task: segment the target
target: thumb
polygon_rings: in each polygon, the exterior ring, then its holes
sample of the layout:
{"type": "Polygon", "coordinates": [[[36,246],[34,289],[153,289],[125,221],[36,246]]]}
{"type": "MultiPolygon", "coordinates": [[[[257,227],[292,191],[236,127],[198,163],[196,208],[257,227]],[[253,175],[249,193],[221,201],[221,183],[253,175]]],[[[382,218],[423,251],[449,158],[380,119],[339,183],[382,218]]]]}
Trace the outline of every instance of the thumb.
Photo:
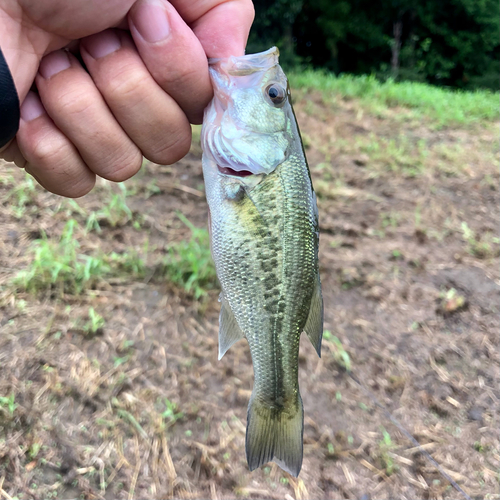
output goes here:
{"type": "Polygon", "coordinates": [[[207,57],[223,57],[244,55],[246,45],[249,33],[254,17],[254,8],[251,0],[231,0],[227,1],[221,0],[200,1],[192,0],[172,0],[172,3],[194,32],[204,49],[207,57]]]}

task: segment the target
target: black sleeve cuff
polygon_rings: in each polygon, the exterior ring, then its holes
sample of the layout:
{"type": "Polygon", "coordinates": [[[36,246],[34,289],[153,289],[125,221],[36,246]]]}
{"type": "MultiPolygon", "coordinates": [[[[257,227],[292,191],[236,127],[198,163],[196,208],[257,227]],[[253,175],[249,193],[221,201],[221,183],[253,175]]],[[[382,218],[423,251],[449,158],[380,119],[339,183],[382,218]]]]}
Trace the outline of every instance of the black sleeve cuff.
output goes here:
{"type": "Polygon", "coordinates": [[[13,79],[1,49],[0,50],[0,147],[2,147],[15,137],[19,127],[20,113],[20,106],[18,96],[13,79]]]}

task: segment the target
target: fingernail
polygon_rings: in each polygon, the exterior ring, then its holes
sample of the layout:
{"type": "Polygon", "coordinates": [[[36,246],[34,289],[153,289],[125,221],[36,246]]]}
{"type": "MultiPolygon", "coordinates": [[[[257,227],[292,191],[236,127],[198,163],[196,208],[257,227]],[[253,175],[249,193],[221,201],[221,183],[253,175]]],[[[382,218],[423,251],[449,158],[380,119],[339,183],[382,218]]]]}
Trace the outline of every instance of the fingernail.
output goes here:
{"type": "Polygon", "coordinates": [[[161,41],[168,37],[170,30],[167,13],[165,7],[157,1],[153,0],[144,0],[139,3],[134,12],[131,20],[140,35],[148,42],[153,43],[161,41]]]}
{"type": "Polygon", "coordinates": [[[94,59],[98,59],[117,51],[121,46],[121,42],[119,36],[113,30],[107,30],[99,34],[85,38],[84,45],[87,50],[94,59]]]}
{"type": "Polygon", "coordinates": [[[60,50],[51,53],[44,57],[41,62],[39,70],[40,74],[46,79],[50,78],[56,74],[70,67],[70,61],[68,56],[65,51],[60,50]]]}
{"type": "Polygon", "coordinates": [[[21,106],[20,110],[22,121],[29,122],[37,118],[43,114],[45,110],[37,94],[31,91],[27,95],[21,106]]]}

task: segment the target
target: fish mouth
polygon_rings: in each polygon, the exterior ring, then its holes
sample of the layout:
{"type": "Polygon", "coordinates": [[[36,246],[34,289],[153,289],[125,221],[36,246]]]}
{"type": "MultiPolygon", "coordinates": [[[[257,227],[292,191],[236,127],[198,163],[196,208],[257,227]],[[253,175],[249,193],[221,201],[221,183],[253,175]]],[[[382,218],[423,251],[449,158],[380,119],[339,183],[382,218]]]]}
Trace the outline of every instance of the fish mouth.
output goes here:
{"type": "Polygon", "coordinates": [[[221,174],[233,176],[238,177],[246,177],[251,175],[255,175],[253,172],[246,170],[237,171],[229,167],[223,167],[219,165],[216,166],[221,174]]]}

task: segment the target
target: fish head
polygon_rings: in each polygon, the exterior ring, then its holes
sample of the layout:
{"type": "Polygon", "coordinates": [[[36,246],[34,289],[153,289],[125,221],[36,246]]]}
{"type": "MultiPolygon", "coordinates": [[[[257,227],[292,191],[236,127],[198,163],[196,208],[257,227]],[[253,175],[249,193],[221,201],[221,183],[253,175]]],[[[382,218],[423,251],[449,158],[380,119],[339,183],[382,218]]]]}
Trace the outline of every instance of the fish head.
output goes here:
{"type": "MultiPolygon", "coordinates": [[[[202,144],[204,153],[210,155],[220,174],[240,177],[257,176],[271,173],[287,158],[293,139],[292,123],[293,119],[288,81],[278,62],[279,51],[276,47],[265,52],[244,56],[209,60],[210,74],[214,89],[214,98],[205,111],[204,124],[202,132],[202,144]]],[[[246,183],[252,182],[249,178],[246,183]]]]}

